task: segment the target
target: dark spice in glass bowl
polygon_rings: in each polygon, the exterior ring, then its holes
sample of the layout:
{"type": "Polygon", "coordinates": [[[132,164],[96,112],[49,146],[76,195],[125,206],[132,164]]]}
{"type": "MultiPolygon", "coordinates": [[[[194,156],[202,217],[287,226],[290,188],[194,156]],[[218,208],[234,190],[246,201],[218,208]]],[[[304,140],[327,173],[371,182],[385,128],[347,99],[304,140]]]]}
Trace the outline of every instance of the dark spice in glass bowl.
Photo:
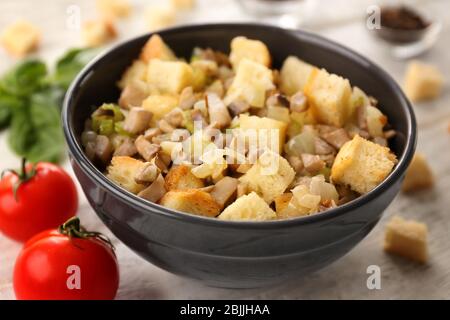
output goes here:
{"type": "Polygon", "coordinates": [[[398,7],[385,7],[381,9],[381,23],[382,27],[400,30],[420,30],[424,29],[428,27],[430,23],[414,10],[410,8],[403,6],[398,7]]]}

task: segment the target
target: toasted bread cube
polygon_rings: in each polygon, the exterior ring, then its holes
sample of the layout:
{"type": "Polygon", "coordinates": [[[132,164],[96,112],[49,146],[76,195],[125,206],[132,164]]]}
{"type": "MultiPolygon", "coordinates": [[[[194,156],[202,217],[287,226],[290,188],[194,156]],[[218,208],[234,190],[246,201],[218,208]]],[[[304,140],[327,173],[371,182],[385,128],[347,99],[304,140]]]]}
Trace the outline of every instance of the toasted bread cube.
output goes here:
{"type": "Polygon", "coordinates": [[[146,81],[147,71],[147,64],[140,60],[135,60],[131,65],[131,66],[127,68],[121,79],[118,83],[118,87],[123,90],[126,86],[131,84],[136,81],[146,81]]]}
{"type": "Polygon", "coordinates": [[[409,192],[418,190],[423,189],[431,188],[434,184],[434,179],[433,174],[425,158],[422,154],[416,153],[413,158],[411,163],[408,168],[406,172],[405,178],[403,182],[402,189],[405,192],[409,192]]]}
{"type": "Polygon", "coordinates": [[[145,99],[142,103],[142,107],[148,111],[152,112],[154,120],[161,120],[164,116],[177,107],[178,103],[178,98],[174,96],[168,95],[151,95],[145,99]]]}
{"type": "Polygon", "coordinates": [[[162,94],[179,94],[184,88],[192,85],[193,79],[193,72],[191,67],[187,63],[179,61],[165,61],[158,59],[152,59],[149,63],[147,75],[147,82],[159,90],[162,94]]]}
{"type": "Polygon", "coordinates": [[[364,194],[372,190],[387,177],[392,170],[397,161],[396,156],[392,153],[389,148],[379,145],[360,137],[358,134],[353,139],[345,143],[338,153],[331,169],[331,180],[335,183],[347,185],[354,191],[364,194]]]}
{"type": "Polygon", "coordinates": [[[143,190],[147,185],[136,183],[135,179],[134,179],[138,171],[144,166],[144,162],[135,159],[127,156],[114,156],[111,161],[111,165],[107,169],[107,177],[119,185],[132,193],[136,194],[143,190]]]}
{"type": "Polygon", "coordinates": [[[265,201],[254,192],[249,193],[251,194],[241,196],[226,208],[218,217],[218,219],[225,220],[230,220],[237,221],[241,220],[256,221],[262,221],[273,220],[276,218],[276,214],[265,201]]]}
{"type": "Polygon", "coordinates": [[[291,183],[295,176],[295,172],[289,164],[287,160],[274,152],[267,150],[260,156],[256,162],[244,175],[239,178],[239,181],[247,185],[248,191],[253,191],[262,196],[267,203],[271,203],[274,199],[284,193],[284,192],[291,183]]]}
{"type": "Polygon", "coordinates": [[[155,5],[147,8],[144,13],[145,17],[146,24],[149,30],[151,31],[164,28],[170,26],[175,22],[176,16],[176,12],[174,8],[170,6],[159,5],[155,5]]]}
{"type": "Polygon", "coordinates": [[[441,93],[444,82],[444,78],[442,74],[435,66],[416,61],[411,61],[408,65],[404,81],[404,90],[409,99],[414,102],[436,98],[441,93]]]}
{"type": "Polygon", "coordinates": [[[81,33],[83,41],[86,46],[93,47],[99,46],[104,44],[110,41],[115,38],[117,34],[114,25],[110,21],[106,20],[91,20],[93,21],[88,21],[83,24],[81,33]]]}
{"type": "Polygon", "coordinates": [[[131,6],[128,0],[97,0],[96,2],[97,10],[105,17],[109,19],[121,18],[125,17],[129,15],[131,10],[131,6]]]}
{"type": "Polygon", "coordinates": [[[266,45],[262,42],[258,40],[254,40],[241,36],[239,36],[232,39],[231,46],[230,61],[232,65],[234,70],[236,70],[241,60],[245,58],[261,64],[267,67],[270,67],[271,61],[271,57],[268,49],[266,45]]]}
{"type": "Polygon", "coordinates": [[[422,263],[426,263],[428,257],[427,242],[427,235],[428,231],[426,225],[413,220],[406,220],[398,216],[394,216],[388,223],[385,230],[384,251],[402,256],[409,259],[422,263]]]}
{"type": "Polygon", "coordinates": [[[172,190],[176,189],[180,190],[189,189],[203,188],[204,184],[203,180],[198,178],[191,173],[191,168],[185,165],[173,166],[168,173],[165,178],[165,185],[167,190],[172,190]]]}
{"type": "Polygon", "coordinates": [[[134,107],[138,107],[142,105],[143,100],[148,97],[149,93],[149,89],[147,83],[143,81],[137,80],[132,82],[125,86],[121,93],[119,100],[119,106],[125,109],[130,109],[134,107]]]}
{"type": "Polygon", "coordinates": [[[147,63],[152,59],[168,60],[168,61],[172,60],[176,60],[176,56],[173,52],[162,39],[159,35],[155,34],[150,37],[150,38],[146,43],[143,48],[141,52],[140,59],[147,63]]]}
{"type": "Polygon", "coordinates": [[[172,190],[165,194],[161,200],[160,199],[160,204],[166,207],[177,210],[202,216],[213,217],[217,216],[220,212],[220,206],[213,198],[209,193],[200,190],[194,189],[189,190],[172,190]]]}
{"type": "Polygon", "coordinates": [[[352,92],[352,89],[348,80],[334,74],[330,74],[324,69],[321,70],[314,68],[309,76],[308,81],[304,89],[309,104],[312,109],[316,119],[322,123],[339,127],[343,127],[349,115],[352,92]]]}
{"type": "Polygon", "coordinates": [[[280,88],[282,92],[290,96],[298,92],[299,91],[303,91],[305,86],[314,67],[311,65],[301,60],[294,56],[289,56],[284,60],[280,73],[280,88]]]}
{"type": "Polygon", "coordinates": [[[196,1],[194,0],[171,0],[171,2],[172,6],[178,9],[182,10],[186,10],[194,8],[196,1]]]}
{"type": "Polygon", "coordinates": [[[279,153],[282,151],[285,141],[286,136],[287,124],[281,121],[265,117],[249,116],[245,114],[241,114],[239,118],[240,124],[240,128],[244,134],[248,137],[251,144],[257,142],[258,146],[250,145],[250,147],[256,147],[260,149],[267,147],[270,149],[279,153]],[[254,130],[257,140],[251,139],[251,135],[252,131],[247,130],[254,130]],[[272,139],[273,136],[275,140],[272,139]]]}
{"type": "Polygon", "coordinates": [[[30,23],[26,21],[21,20],[14,23],[6,28],[3,32],[1,36],[1,42],[4,47],[8,53],[14,56],[18,57],[22,57],[29,53],[33,51],[38,47],[40,40],[41,36],[41,32],[34,26],[30,23]]]}
{"type": "Polygon", "coordinates": [[[241,100],[248,103],[253,107],[265,107],[266,91],[274,88],[272,71],[263,65],[244,57],[240,62],[236,72],[236,75],[232,83],[227,92],[225,99],[225,103],[228,107],[233,101],[241,100]]]}
{"type": "Polygon", "coordinates": [[[288,206],[293,196],[292,193],[288,192],[290,193],[284,193],[278,196],[274,199],[276,212],[278,216],[287,206],[288,206]]]}

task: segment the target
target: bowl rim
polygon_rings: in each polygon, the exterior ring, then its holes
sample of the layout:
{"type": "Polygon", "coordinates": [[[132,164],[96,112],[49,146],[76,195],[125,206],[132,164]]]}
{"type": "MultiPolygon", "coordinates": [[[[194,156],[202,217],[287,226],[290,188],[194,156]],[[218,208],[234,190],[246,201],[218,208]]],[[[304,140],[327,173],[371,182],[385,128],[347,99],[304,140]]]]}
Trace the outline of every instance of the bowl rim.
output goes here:
{"type": "Polygon", "coordinates": [[[187,223],[195,223],[219,227],[242,229],[259,229],[286,228],[328,220],[358,208],[378,197],[392,186],[399,179],[406,170],[414,154],[417,138],[416,121],[412,106],[400,87],[391,76],[377,65],[353,50],[324,37],[301,30],[283,29],[275,26],[257,23],[207,23],[205,24],[193,24],[169,28],[147,33],[124,41],[104,51],[98,55],[82,69],[71,84],[64,98],[62,114],[62,120],[64,133],[70,154],[81,170],[103,188],[134,207],[160,215],[171,219],[180,220],[187,223]],[[282,220],[264,221],[232,221],[200,216],[171,209],[141,198],[109,180],[85,155],[75,136],[69,117],[69,110],[74,105],[72,101],[77,89],[82,86],[83,80],[92,70],[95,66],[101,63],[103,59],[116,50],[127,46],[139,39],[148,39],[151,35],[156,33],[162,36],[183,31],[183,32],[200,29],[231,29],[254,28],[261,30],[271,30],[277,32],[290,33],[294,36],[298,35],[303,39],[325,49],[336,52],[368,67],[387,83],[401,100],[401,108],[406,115],[407,121],[407,132],[404,150],[398,158],[398,162],[394,169],[379,185],[369,192],[347,203],[314,215],[282,220]]]}

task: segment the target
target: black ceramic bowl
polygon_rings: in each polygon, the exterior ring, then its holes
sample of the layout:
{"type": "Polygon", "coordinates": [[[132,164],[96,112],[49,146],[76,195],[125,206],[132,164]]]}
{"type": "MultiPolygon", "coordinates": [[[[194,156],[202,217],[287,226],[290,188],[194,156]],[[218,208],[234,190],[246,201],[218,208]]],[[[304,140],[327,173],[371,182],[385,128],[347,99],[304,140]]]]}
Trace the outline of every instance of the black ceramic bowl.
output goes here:
{"type": "Polygon", "coordinates": [[[63,123],[72,165],[88,200],[101,219],[121,241],[145,259],[162,268],[176,274],[200,280],[211,286],[243,288],[275,284],[294,277],[305,276],[331,263],[345,254],[364,238],[377,223],[384,210],[398,193],[404,174],[413,154],[416,140],[416,126],[412,108],[399,87],[388,74],[363,57],[333,42],[305,32],[285,30],[270,26],[246,24],[216,24],[181,27],[165,30],[159,33],[179,56],[188,58],[194,46],[209,47],[228,52],[230,40],[239,35],[261,40],[268,46],[273,57],[273,65],[277,68],[288,55],[296,55],[309,62],[350,79],[350,81],[378,99],[382,110],[398,133],[390,145],[399,158],[399,163],[383,183],[367,194],[347,204],[320,214],[291,220],[264,222],[230,222],[178,212],[144,200],[122,189],[107,179],[84,155],[80,141],[84,121],[89,115],[92,106],[116,101],[119,95],[116,83],[124,71],[137,56],[148,38],[148,34],[121,44],[97,58],[80,73],[69,89],[64,104],[63,123]]]}

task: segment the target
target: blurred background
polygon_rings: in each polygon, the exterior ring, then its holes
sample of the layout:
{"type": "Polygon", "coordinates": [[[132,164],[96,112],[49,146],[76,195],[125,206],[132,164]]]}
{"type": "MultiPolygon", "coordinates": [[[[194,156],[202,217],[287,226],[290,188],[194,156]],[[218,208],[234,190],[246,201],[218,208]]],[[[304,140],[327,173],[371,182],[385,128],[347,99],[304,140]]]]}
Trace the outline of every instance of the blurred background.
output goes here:
{"type": "MultiPolygon", "coordinates": [[[[389,1],[361,0],[190,0],[124,1],[129,4],[109,12],[108,24],[115,32],[107,28],[90,34],[86,26],[103,20],[105,14],[96,1],[86,0],[1,0],[0,5],[0,33],[22,18],[41,32],[40,45],[26,57],[38,57],[51,65],[65,52],[72,47],[94,46],[102,50],[127,39],[152,31],[178,25],[223,22],[253,22],[274,24],[284,28],[302,29],[318,34],[349,47],[377,63],[402,85],[408,65],[414,58],[430,66],[448,80],[450,71],[449,45],[450,41],[450,0],[389,1]],[[385,21],[391,20],[390,26],[379,26],[382,9],[388,7],[398,8],[406,6],[419,16],[405,17],[401,11],[390,12],[385,21]]],[[[384,221],[351,253],[331,266],[309,277],[280,287],[250,290],[225,290],[205,287],[192,281],[179,278],[149,264],[138,257],[112,237],[117,249],[121,270],[121,281],[118,298],[176,298],[180,299],[199,298],[332,298],[450,298],[450,199],[448,191],[450,187],[450,97],[448,82],[444,81],[442,91],[430,100],[413,102],[419,126],[418,151],[424,155],[436,178],[434,187],[411,194],[400,194],[389,208],[383,221],[395,213],[427,223],[430,231],[430,262],[426,265],[419,265],[388,256],[382,250],[384,221]],[[372,264],[379,265],[382,271],[382,290],[369,290],[366,285],[367,267],[372,264]]],[[[14,299],[11,281],[12,268],[20,245],[0,235],[0,299],[14,299]]],[[[20,159],[8,146],[8,129],[0,133],[0,170],[17,167],[20,159]]],[[[111,236],[89,207],[80,190],[80,216],[89,228],[101,230],[111,236]]],[[[0,75],[22,59],[0,48],[0,75]]],[[[66,159],[61,164],[72,174],[66,159]]]]}

